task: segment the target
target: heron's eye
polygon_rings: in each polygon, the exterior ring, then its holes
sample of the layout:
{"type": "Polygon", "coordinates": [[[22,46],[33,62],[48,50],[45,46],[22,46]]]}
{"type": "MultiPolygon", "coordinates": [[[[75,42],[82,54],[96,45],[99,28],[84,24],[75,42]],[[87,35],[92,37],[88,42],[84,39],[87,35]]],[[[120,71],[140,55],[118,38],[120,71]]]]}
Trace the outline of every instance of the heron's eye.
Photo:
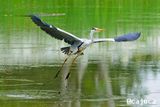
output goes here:
{"type": "Polygon", "coordinates": [[[93,26],[92,30],[96,30],[95,26],[94,28],[93,26]]]}

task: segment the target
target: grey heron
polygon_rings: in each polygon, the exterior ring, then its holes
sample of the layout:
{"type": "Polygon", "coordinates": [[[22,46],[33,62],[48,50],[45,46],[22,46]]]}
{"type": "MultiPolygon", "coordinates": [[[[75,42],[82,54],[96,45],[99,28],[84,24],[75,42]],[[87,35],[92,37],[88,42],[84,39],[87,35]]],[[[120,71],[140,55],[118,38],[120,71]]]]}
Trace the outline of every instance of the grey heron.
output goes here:
{"type": "MultiPolygon", "coordinates": [[[[99,28],[94,27],[91,29],[90,34],[90,39],[82,39],[76,36],[61,29],[52,25],[48,24],[44,22],[38,17],[34,15],[29,15],[29,16],[36,25],[40,27],[40,28],[51,36],[55,38],[61,40],[65,40],[63,41],[67,43],[71,46],[63,47],[62,46],[61,50],[64,54],[68,55],[66,59],[64,61],[62,65],[56,74],[55,77],[59,77],[58,76],[64,65],[68,59],[71,55],[76,55],[72,62],[73,65],[74,61],[78,58],[78,56],[82,55],[84,50],[89,46],[94,43],[105,42],[111,41],[112,42],[117,42],[132,41],[136,40],[140,37],[141,33],[139,32],[130,33],[120,36],[113,38],[104,38],[94,39],[93,36],[95,32],[100,32],[104,30],[99,28]]],[[[66,75],[66,80],[69,76],[71,71],[68,71],[70,72],[66,75]]]]}

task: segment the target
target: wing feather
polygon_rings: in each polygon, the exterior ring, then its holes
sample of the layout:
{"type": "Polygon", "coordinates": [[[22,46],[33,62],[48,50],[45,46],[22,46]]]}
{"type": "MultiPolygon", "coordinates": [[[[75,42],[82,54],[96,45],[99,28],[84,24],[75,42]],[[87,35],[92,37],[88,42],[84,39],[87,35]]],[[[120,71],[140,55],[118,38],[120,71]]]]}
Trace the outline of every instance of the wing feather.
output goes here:
{"type": "Polygon", "coordinates": [[[130,33],[126,34],[113,38],[106,38],[94,39],[93,43],[94,41],[94,43],[103,42],[110,42],[108,41],[113,42],[121,42],[132,41],[136,40],[140,37],[141,33],[135,32],[137,33],[130,33]]]}
{"type": "Polygon", "coordinates": [[[94,39],[93,43],[94,41],[94,43],[103,42],[115,42],[114,38],[97,38],[99,39],[94,39]]]}
{"type": "Polygon", "coordinates": [[[72,45],[72,44],[77,43],[81,43],[82,42],[80,38],[77,37],[72,34],[65,31],[52,25],[50,25],[44,22],[38,17],[34,15],[29,15],[34,23],[38,26],[44,31],[51,36],[55,38],[60,40],[64,40],[64,42],[65,42],[72,45]]]}

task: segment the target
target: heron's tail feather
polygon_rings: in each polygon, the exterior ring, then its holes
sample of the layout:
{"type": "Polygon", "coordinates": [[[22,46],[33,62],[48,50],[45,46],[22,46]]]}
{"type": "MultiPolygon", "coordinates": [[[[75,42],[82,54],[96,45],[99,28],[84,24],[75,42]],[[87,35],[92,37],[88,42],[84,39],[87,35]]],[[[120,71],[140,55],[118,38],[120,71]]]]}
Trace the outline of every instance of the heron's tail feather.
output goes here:
{"type": "Polygon", "coordinates": [[[69,54],[70,50],[70,47],[64,47],[60,49],[62,50],[61,51],[65,54],[69,54]]]}

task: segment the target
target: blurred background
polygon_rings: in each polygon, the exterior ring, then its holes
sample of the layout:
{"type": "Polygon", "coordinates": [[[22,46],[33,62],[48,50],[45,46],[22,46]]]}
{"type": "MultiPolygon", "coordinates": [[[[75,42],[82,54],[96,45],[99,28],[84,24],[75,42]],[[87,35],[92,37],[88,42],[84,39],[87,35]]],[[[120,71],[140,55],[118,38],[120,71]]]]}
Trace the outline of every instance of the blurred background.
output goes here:
{"type": "Polygon", "coordinates": [[[160,107],[160,89],[159,85],[160,79],[160,35],[159,31],[160,25],[160,13],[159,0],[79,0],[4,0],[0,0],[0,80],[0,101],[1,107],[59,107],[137,107],[141,106],[148,107],[160,107]],[[133,32],[141,32],[141,36],[137,41],[121,43],[105,43],[95,44],[88,48],[84,53],[84,55],[79,57],[72,67],[69,60],[65,66],[57,80],[54,77],[64,60],[66,56],[60,52],[60,48],[64,46],[68,46],[68,44],[50,37],[49,35],[39,29],[30,19],[22,15],[34,14],[39,16],[44,21],[60,28],[82,38],[89,38],[89,32],[92,27],[97,27],[105,29],[104,32],[95,34],[94,38],[114,37],[133,32]],[[137,104],[127,104],[127,99],[144,99],[150,101],[154,102],[150,104],[135,105],[137,104]],[[64,79],[70,69],[72,73],[68,80],[64,79]]]}

